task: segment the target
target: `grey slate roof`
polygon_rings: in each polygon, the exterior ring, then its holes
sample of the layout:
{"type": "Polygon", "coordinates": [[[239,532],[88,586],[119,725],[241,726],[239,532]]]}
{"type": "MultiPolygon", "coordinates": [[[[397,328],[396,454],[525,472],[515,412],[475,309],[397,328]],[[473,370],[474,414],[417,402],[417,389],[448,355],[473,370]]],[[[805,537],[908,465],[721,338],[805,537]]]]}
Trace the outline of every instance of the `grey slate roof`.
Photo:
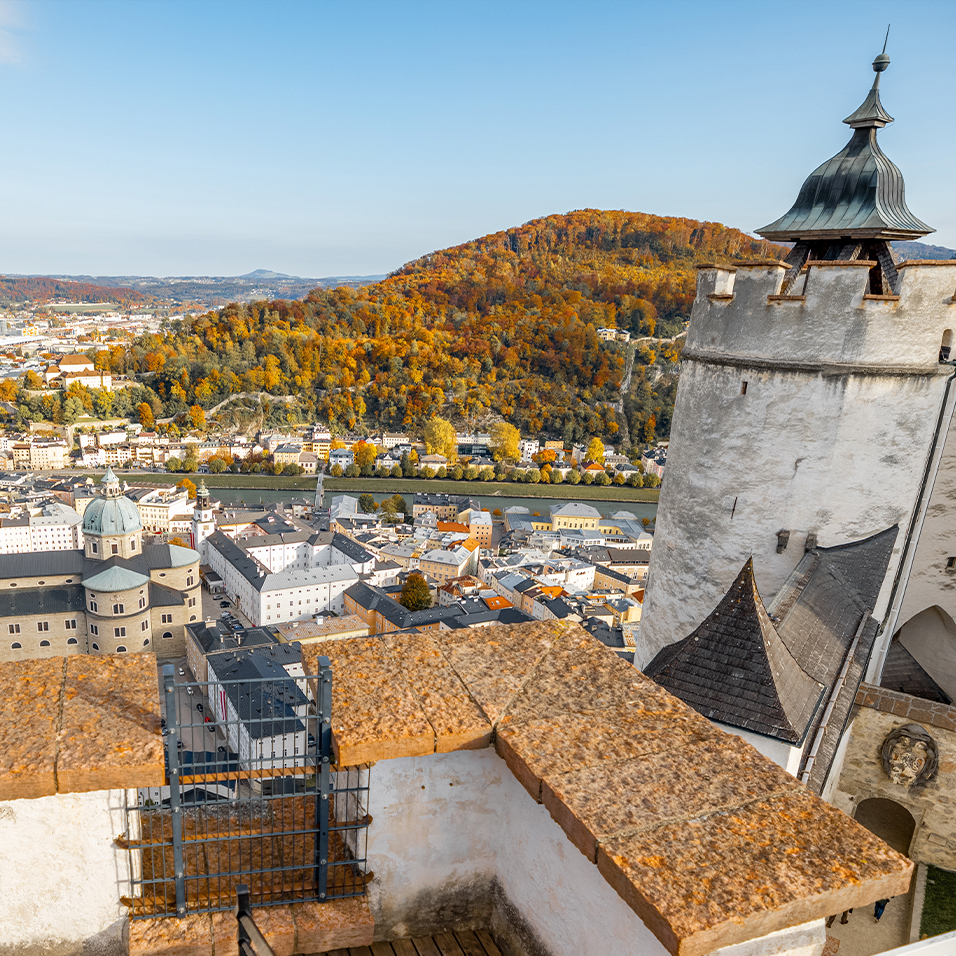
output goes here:
{"type": "Polygon", "coordinates": [[[47,613],[53,614],[85,611],[84,588],[78,584],[65,586],[22,589],[6,589],[0,593],[0,618],[17,617],[47,613]]]}
{"type": "Polygon", "coordinates": [[[765,609],[756,588],[751,557],[714,611],[690,636],[661,650],[644,673],[709,719],[795,744],[802,740],[825,689],[800,666],[781,639],[765,609]]]}
{"type": "Polygon", "coordinates": [[[880,680],[881,687],[905,693],[925,700],[948,704],[952,704],[952,699],[929,675],[895,637],[888,650],[880,680]]]}

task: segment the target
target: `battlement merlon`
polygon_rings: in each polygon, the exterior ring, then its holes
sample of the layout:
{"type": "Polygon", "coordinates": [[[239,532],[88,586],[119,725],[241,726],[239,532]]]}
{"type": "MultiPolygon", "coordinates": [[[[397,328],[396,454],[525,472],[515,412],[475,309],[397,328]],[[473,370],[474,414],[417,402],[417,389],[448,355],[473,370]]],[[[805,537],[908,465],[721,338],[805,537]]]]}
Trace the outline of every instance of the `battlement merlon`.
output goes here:
{"type": "Polygon", "coordinates": [[[868,295],[867,290],[869,271],[877,264],[867,260],[810,261],[787,295],[780,294],[788,265],[774,259],[725,265],[703,265],[698,270],[697,287],[684,354],[688,358],[706,361],[708,356],[725,356],[742,365],[748,356],[760,360],[759,365],[839,366],[865,374],[933,374],[949,370],[939,364],[941,345],[951,343],[956,325],[956,260],[919,260],[900,263],[900,295],[868,295]]]}

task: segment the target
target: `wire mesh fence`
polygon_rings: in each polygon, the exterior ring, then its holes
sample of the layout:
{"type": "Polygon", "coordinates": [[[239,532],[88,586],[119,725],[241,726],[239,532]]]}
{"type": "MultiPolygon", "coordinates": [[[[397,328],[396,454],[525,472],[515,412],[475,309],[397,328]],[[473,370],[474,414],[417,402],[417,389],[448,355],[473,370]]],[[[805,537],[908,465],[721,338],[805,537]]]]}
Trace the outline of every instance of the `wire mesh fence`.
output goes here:
{"type": "Polygon", "coordinates": [[[252,907],[308,900],[322,901],[363,894],[370,875],[365,871],[369,780],[369,767],[335,767],[331,744],[331,670],[325,665],[316,678],[291,677],[277,664],[236,653],[210,665],[206,681],[177,680],[171,667],[163,669],[167,786],[140,790],[127,807],[127,841],[130,854],[133,892],[129,901],[134,919],[233,909],[239,884],[247,885],[252,907]]]}

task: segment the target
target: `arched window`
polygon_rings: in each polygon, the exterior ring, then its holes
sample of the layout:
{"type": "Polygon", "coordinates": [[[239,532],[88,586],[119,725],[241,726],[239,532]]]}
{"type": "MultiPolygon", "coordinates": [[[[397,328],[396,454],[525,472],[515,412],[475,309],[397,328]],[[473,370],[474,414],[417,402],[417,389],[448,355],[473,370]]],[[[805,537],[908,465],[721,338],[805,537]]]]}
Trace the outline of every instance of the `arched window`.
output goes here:
{"type": "Polygon", "coordinates": [[[94,642],[93,644],[92,642],[92,649],[97,651],[100,649],[99,648],[98,644],[94,642]]]}
{"type": "Polygon", "coordinates": [[[143,645],[144,647],[149,645],[150,642],[148,638],[145,641],[144,639],[143,645]]]}
{"type": "Polygon", "coordinates": [[[135,551],[136,549],[136,543],[135,538],[131,538],[130,541],[130,546],[131,550],[135,551]]]}
{"type": "Polygon", "coordinates": [[[15,642],[11,644],[11,649],[21,649],[22,647],[21,643],[19,642],[15,642]]]}
{"type": "Polygon", "coordinates": [[[42,647],[47,647],[51,646],[49,641],[47,640],[42,640],[39,646],[42,647]]]}
{"type": "Polygon", "coordinates": [[[68,645],[76,645],[78,642],[76,638],[70,638],[66,641],[68,645]]]}
{"type": "Polygon", "coordinates": [[[118,653],[125,653],[127,652],[127,648],[123,645],[119,645],[116,649],[117,654],[118,653]]]}
{"type": "Polygon", "coordinates": [[[169,639],[173,636],[171,632],[167,631],[163,633],[162,637],[165,639],[169,639]]]}
{"type": "Polygon", "coordinates": [[[953,341],[953,333],[951,329],[947,329],[943,332],[939,354],[939,362],[950,361],[953,341]]]}

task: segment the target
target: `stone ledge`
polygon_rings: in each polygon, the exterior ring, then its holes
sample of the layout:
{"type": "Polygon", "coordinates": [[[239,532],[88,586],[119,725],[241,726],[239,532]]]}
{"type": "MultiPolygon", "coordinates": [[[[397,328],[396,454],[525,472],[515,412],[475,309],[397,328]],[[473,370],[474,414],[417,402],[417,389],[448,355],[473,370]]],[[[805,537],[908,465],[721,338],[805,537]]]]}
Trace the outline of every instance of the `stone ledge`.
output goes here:
{"type": "Polygon", "coordinates": [[[855,702],[858,706],[870,708],[924,724],[951,731],[956,731],[956,706],[927,700],[871,684],[863,683],[858,690],[855,702]]]}
{"type": "Polygon", "coordinates": [[[406,755],[414,741],[417,755],[478,747],[489,737],[517,779],[547,809],[566,834],[673,954],[692,956],[751,939],[907,890],[913,865],[738,738],[724,733],[575,625],[539,621],[533,624],[311,644],[302,650],[306,673],[315,673],[315,657],[328,655],[333,669],[333,731],[340,765],[373,752],[381,759],[406,755]],[[685,904],[697,892],[705,899],[699,906],[685,904]]]}
{"type": "Polygon", "coordinates": [[[31,798],[66,793],[164,785],[165,778],[156,659],[151,653],[94,657],[84,655],[0,664],[0,683],[6,703],[0,715],[0,800],[31,798]]]}
{"type": "MultiPolygon", "coordinates": [[[[318,953],[351,947],[371,946],[375,926],[365,896],[319,903],[313,902],[290,903],[272,907],[254,907],[252,917],[277,956],[318,953]]],[[[233,910],[215,913],[194,914],[183,917],[167,917],[133,921],[130,925],[129,956],[238,956],[236,916],[233,910]]]]}

